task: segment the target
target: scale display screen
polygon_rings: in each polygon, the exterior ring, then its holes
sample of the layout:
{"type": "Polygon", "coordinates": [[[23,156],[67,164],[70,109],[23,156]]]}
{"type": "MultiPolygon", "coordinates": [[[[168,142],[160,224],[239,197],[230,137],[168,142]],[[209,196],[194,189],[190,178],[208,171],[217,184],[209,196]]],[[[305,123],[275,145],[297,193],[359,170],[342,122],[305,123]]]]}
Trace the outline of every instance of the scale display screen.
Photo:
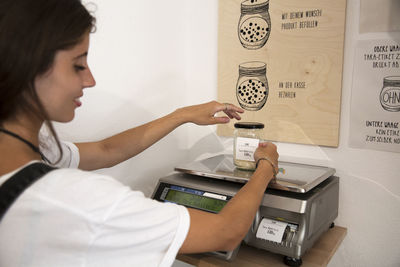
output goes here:
{"type": "Polygon", "coordinates": [[[197,194],[190,193],[178,190],[175,190],[170,188],[165,196],[164,200],[182,205],[207,211],[217,213],[224,207],[227,202],[226,200],[217,199],[197,194]]]}

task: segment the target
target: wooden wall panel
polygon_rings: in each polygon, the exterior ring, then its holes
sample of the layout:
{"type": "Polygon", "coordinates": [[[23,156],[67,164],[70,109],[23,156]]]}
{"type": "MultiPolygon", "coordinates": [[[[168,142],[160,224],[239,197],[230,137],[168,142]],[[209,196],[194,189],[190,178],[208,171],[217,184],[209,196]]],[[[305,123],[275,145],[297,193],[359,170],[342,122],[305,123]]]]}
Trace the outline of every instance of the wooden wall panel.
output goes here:
{"type": "MultiPolygon", "coordinates": [[[[266,140],[338,147],[340,111],[346,0],[246,0],[219,0],[218,85],[218,101],[228,102],[243,106],[246,110],[242,120],[261,122],[266,125],[264,136],[266,140]],[[266,65],[266,87],[260,79],[262,71],[255,74],[251,72],[252,68],[243,63],[261,62],[266,65]],[[266,103],[262,103],[261,94],[263,90],[266,94],[266,103]],[[240,65],[244,66],[240,76],[239,71],[240,65]],[[252,89],[249,81],[256,82],[252,89]],[[266,31],[269,29],[269,35],[266,40],[266,31]],[[266,42],[262,44],[263,36],[266,42]],[[266,15],[266,5],[268,10],[266,15]]],[[[234,127],[232,123],[218,126],[218,134],[224,136],[232,136],[234,127]]]]}

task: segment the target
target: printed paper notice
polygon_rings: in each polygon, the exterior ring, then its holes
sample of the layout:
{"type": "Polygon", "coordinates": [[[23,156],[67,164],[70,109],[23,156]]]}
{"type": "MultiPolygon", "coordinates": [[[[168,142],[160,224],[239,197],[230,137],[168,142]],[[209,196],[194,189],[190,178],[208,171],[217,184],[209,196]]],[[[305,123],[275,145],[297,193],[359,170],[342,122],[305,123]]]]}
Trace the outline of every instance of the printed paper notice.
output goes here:
{"type": "Polygon", "coordinates": [[[281,243],[282,241],[283,235],[288,224],[283,222],[278,221],[264,218],[261,222],[258,228],[256,235],[257,238],[271,241],[281,243]]]}
{"type": "Polygon", "coordinates": [[[353,84],[351,101],[350,134],[349,145],[352,147],[396,152],[400,152],[400,40],[366,40],[358,42],[356,50],[353,79],[353,84]]]}
{"type": "Polygon", "coordinates": [[[254,153],[257,148],[259,143],[259,139],[238,137],[236,140],[236,159],[240,160],[249,161],[254,161],[254,153]]]}

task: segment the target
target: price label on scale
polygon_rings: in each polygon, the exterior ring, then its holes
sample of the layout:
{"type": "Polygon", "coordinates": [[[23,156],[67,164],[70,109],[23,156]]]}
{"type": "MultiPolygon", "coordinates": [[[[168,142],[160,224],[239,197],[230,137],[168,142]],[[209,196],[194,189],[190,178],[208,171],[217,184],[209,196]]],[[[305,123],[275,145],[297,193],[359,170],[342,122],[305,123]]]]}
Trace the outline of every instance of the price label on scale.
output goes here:
{"type": "Polygon", "coordinates": [[[264,218],[261,222],[257,230],[256,237],[258,238],[267,240],[280,243],[282,242],[283,235],[288,224],[288,223],[278,221],[264,218]]]}

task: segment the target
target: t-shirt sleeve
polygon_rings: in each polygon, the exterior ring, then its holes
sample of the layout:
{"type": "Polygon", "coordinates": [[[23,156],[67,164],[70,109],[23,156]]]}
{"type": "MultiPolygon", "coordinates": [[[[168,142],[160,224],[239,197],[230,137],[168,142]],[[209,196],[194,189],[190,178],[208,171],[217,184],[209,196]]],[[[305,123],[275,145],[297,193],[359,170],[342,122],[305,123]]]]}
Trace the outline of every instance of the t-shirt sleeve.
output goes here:
{"type": "Polygon", "coordinates": [[[45,126],[41,128],[40,135],[40,150],[51,163],[57,163],[53,165],[60,168],[78,168],[79,163],[80,159],[79,151],[77,146],[71,142],[64,141],[60,141],[62,152],[62,156],[59,162],[57,162],[60,156],[60,151],[55,140],[48,132],[45,126]]]}
{"type": "Polygon", "coordinates": [[[95,238],[89,250],[89,265],[98,266],[111,266],[115,257],[118,257],[120,262],[129,262],[134,264],[131,266],[172,266],[177,254],[185,239],[189,229],[190,221],[190,217],[186,207],[170,203],[162,203],[145,197],[141,192],[135,191],[127,191],[116,203],[111,209],[99,227],[95,238]],[[99,258],[103,259],[101,263],[97,261],[99,258]],[[108,258],[111,262],[106,262],[108,258]]]}
{"type": "Polygon", "coordinates": [[[61,144],[63,155],[61,161],[57,165],[58,167],[69,168],[78,168],[78,167],[80,160],[80,156],[78,147],[73,143],[72,142],[62,141],[61,144]]]}

